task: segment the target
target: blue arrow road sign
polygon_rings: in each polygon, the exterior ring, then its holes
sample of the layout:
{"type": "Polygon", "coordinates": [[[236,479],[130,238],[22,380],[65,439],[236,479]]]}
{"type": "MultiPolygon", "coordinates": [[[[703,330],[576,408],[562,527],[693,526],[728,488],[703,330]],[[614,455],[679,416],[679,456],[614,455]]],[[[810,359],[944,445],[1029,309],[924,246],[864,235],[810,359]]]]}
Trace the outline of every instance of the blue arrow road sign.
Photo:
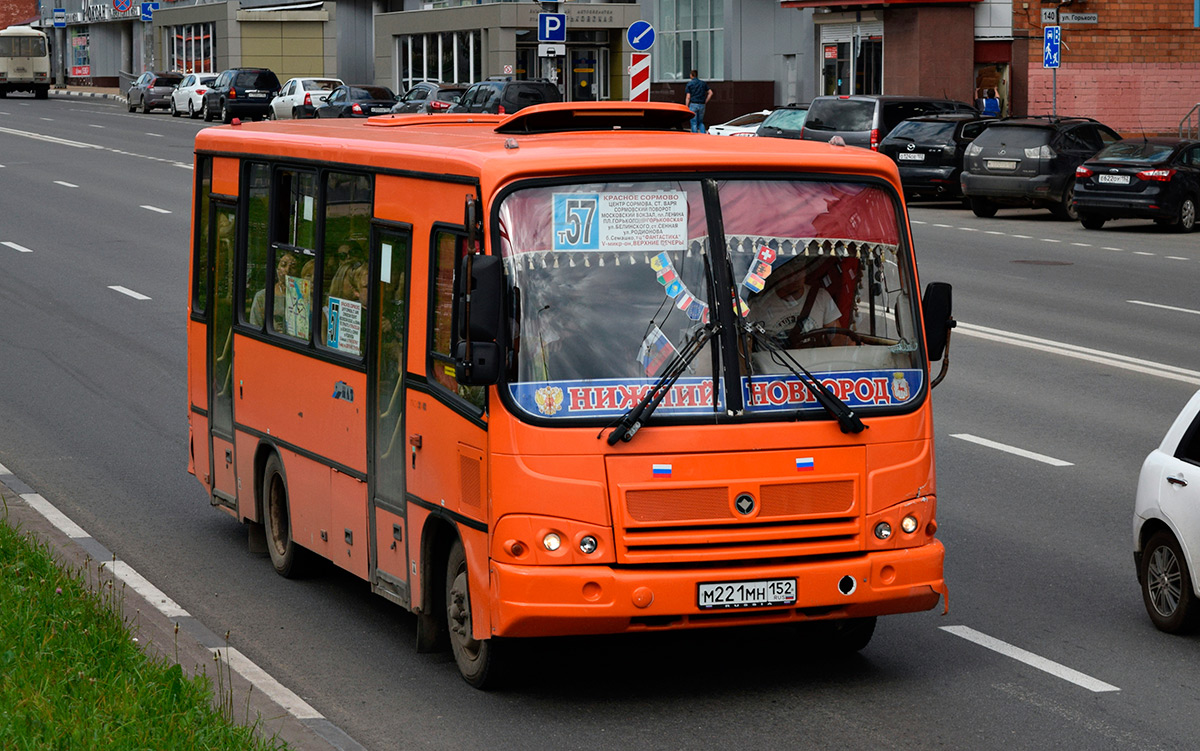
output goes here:
{"type": "Polygon", "coordinates": [[[538,13],[538,41],[550,43],[565,43],[566,39],[565,18],[565,13],[538,13]]]}
{"type": "Polygon", "coordinates": [[[627,40],[631,48],[636,51],[643,52],[647,51],[652,47],[655,40],[655,31],[653,27],[649,22],[643,20],[639,20],[631,24],[627,31],[627,40]]]}
{"type": "Polygon", "coordinates": [[[1061,26],[1044,26],[1043,65],[1044,68],[1060,68],[1061,26]]]}

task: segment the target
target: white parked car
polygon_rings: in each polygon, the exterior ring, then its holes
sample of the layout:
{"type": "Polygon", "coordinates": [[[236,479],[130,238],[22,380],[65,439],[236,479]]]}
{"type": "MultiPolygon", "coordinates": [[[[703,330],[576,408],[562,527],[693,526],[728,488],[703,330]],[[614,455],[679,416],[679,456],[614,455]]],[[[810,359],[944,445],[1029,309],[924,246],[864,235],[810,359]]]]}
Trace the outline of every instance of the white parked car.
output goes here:
{"type": "Polygon", "coordinates": [[[771,110],[762,110],[740,116],[725,123],[708,127],[708,133],[712,135],[719,135],[723,136],[740,135],[751,136],[755,135],[759,125],[770,114],[771,110]]]}
{"type": "Polygon", "coordinates": [[[201,115],[204,94],[216,78],[216,74],[191,73],[184,76],[178,87],[172,92],[169,109],[172,116],[178,117],[185,113],[192,118],[197,118],[201,115]]]}
{"type": "Polygon", "coordinates": [[[1134,546],[1138,577],[1145,605],[1151,620],[1159,630],[1171,633],[1188,633],[1200,625],[1200,602],[1196,591],[1198,554],[1200,550],[1200,392],[1196,392],[1177,417],[1158,448],[1151,452],[1143,463],[1138,482],[1134,519],[1134,546]]]}
{"type": "Polygon", "coordinates": [[[298,119],[315,117],[314,112],[317,107],[324,104],[334,89],[345,84],[338,78],[292,78],[285,83],[280,92],[271,102],[267,117],[272,120],[293,118],[298,119]]]}

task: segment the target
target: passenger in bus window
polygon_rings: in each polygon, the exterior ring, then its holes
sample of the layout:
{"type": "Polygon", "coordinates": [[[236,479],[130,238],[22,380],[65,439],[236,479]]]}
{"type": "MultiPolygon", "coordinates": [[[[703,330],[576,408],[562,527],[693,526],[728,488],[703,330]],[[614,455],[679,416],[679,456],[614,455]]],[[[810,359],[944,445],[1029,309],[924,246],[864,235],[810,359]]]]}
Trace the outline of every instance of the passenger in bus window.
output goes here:
{"type": "MultiPolygon", "coordinates": [[[[285,332],[285,312],[287,296],[286,286],[287,278],[295,273],[297,261],[295,254],[291,252],[283,252],[279,257],[276,268],[274,288],[274,330],[281,332],[285,332]]],[[[256,292],[251,308],[249,319],[252,325],[261,327],[265,320],[266,288],[256,292]]]]}
{"type": "Polygon", "coordinates": [[[784,347],[815,346],[822,343],[802,335],[813,330],[838,326],[842,314],[832,297],[816,279],[809,280],[810,273],[821,265],[819,259],[796,257],[774,270],[768,278],[768,286],[750,299],[750,322],[764,325],[766,333],[784,347]]]}

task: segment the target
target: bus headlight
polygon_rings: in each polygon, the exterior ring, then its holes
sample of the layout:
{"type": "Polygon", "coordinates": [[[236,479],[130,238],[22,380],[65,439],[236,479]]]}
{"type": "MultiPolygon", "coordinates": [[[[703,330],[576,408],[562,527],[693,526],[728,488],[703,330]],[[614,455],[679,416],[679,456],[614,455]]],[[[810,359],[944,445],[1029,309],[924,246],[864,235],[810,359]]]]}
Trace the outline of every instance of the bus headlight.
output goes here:
{"type": "Polygon", "coordinates": [[[552,532],[546,534],[543,538],[543,545],[546,550],[553,552],[558,550],[561,545],[561,537],[557,534],[552,532]]]}
{"type": "Polygon", "coordinates": [[[918,519],[912,515],[906,515],[901,522],[901,527],[904,532],[910,534],[916,531],[919,524],[918,519]]]}
{"type": "Polygon", "coordinates": [[[580,551],[585,554],[591,554],[597,549],[598,543],[595,537],[590,535],[586,535],[579,540],[579,547],[580,551]]]}
{"type": "Polygon", "coordinates": [[[880,521],[874,528],[874,533],[877,538],[881,540],[887,540],[892,535],[892,529],[890,524],[885,521],[880,521]]]}

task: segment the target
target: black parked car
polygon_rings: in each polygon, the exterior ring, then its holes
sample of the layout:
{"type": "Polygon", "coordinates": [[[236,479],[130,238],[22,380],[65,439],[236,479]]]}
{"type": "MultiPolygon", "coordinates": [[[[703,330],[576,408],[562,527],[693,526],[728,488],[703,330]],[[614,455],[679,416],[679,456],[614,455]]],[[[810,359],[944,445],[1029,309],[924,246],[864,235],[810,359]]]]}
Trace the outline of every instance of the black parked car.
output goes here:
{"type": "Polygon", "coordinates": [[[202,112],[205,122],[218,118],[224,123],[230,123],[234,117],[244,119],[266,119],[271,101],[279,93],[281,86],[275,72],[265,68],[232,68],[222,72],[205,93],[202,112]]]}
{"type": "Polygon", "coordinates": [[[972,210],[979,217],[993,217],[1000,206],[1029,206],[1049,209],[1057,218],[1073,220],[1078,219],[1074,203],[1075,171],[1077,167],[1104,147],[1121,139],[1120,135],[1092,118],[1078,117],[1033,116],[1018,118],[1005,118],[992,124],[966,148],[961,182],[962,194],[969,198],[972,210]]]}
{"type": "Polygon", "coordinates": [[[390,113],[396,101],[396,95],[387,87],[370,85],[344,85],[336,88],[329,96],[325,103],[315,109],[315,117],[322,118],[366,117],[390,113]]]}
{"type": "Polygon", "coordinates": [[[996,120],[969,113],[949,113],[940,115],[917,117],[900,122],[880,143],[879,151],[889,156],[896,162],[906,196],[913,198],[953,198],[960,195],[960,174],[962,170],[964,152],[968,144],[996,120]]]}
{"type": "Polygon", "coordinates": [[[972,105],[957,100],[907,96],[879,95],[840,95],[815,97],[810,104],[801,139],[829,142],[835,136],[841,137],[846,145],[863,147],[877,150],[880,142],[902,121],[918,116],[954,112],[979,113],[972,105]]]}
{"type": "Polygon", "coordinates": [[[392,113],[441,113],[446,112],[456,103],[467,90],[469,86],[465,84],[444,83],[433,81],[423,81],[415,84],[405,93],[391,109],[392,113]]]}
{"type": "Polygon", "coordinates": [[[145,72],[133,82],[127,93],[127,105],[129,113],[140,107],[143,113],[148,113],[154,108],[168,109],[171,102],[171,95],[180,84],[183,78],[183,74],[164,72],[145,72]]]}
{"type": "Polygon", "coordinates": [[[494,77],[472,85],[449,111],[455,113],[469,112],[474,113],[510,114],[532,105],[563,101],[557,86],[545,79],[514,80],[494,77]]]}
{"type": "Polygon", "coordinates": [[[797,139],[801,139],[801,132],[805,122],[809,107],[809,103],[797,104],[793,103],[779,107],[770,113],[760,125],[755,135],[759,136],[797,139]]]}
{"type": "Polygon", "coordinates": [[[1200,141],[1175,138],[1151,138],[1139,140],[1130,139],[1110,144],[1075,170],[1075,206],[1080,221],[1086,229],[1100,229],[1107,220],[1119,218],[1149,218],[1162,225],[1170,225],[1181,232],[1191,232],[1196,227],[1197,207],[1200,203],[1200,141]]]}

